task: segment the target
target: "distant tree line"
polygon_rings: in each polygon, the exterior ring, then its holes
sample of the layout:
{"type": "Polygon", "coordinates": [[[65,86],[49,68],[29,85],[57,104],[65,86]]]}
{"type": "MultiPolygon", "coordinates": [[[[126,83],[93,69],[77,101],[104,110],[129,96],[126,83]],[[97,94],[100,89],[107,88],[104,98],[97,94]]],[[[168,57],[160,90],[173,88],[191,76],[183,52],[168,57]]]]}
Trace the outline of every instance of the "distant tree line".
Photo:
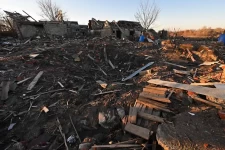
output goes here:
{"type": "Polygon", "coordinates": [[[212,29],[214,28],[203,26],[205,27],[200,28],[202,29],[193,30],[193,29],[177,31],[170,31],[169,34],[171,36],[175,36],[182,37],[180,36],[187,37],[217,37],[224,32],[225,29],[223,28],[218,28],[212,29]]]}

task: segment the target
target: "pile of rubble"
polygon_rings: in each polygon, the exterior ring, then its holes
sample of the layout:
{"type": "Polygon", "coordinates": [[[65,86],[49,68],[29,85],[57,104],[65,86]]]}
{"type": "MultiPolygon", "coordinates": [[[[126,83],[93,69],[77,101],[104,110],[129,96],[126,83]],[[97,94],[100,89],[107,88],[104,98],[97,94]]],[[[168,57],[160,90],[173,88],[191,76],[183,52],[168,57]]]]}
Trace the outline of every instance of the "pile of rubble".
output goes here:
{"type": "Polygon", "coordinates": [[[137,43],[110,37],[74,40],[61,39],[53,40],[41,38],[20,41],[7,39],[0,47],[0,73],[1,85],[0,91],[1,95],[0,112],[1,123],[0,145],[1,149],[17,149],[21,150],[30,149],[56,150],[65,149],[79,149],[83,150],[94,149],[151,149],[155,150],[166,149],[221,149],[225,148],[224,139],[225,135],[224,108],[224,83],[225,75],[223,69],[224,59],[222,55],[225,51],[225,47],[210,42],[204,45],[198,42],[185,43],[185,41],[162,41],[162,47],[154,46],[141,46],[137,43]]]}

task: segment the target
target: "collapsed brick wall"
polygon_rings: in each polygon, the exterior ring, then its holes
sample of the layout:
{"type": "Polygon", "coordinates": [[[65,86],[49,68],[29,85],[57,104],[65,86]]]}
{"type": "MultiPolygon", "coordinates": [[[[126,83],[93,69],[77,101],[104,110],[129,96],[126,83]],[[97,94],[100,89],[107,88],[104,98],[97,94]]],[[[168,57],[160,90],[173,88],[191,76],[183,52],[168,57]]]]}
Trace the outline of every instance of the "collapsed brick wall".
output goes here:
{"type": "Polygon", "coordinates": [[[32,37],[36,35],[38,30],[37,29],[35,26],[29,25],[21,25],[20,30],[24,38],[27,38],[32,37]]]}
{"type": "Polygon", "coordinates": [[[112,29],[109,27],[102,29],[101,33],[101,37],[104,37],[112,35],[113,33],[112,29]]]}
{"type": "Polygon", "coordinates": [[[65,36],[67,33],[67,25],[62,23],[48,23],[44,24],[44,27],[47,34],[51,36],[52,35],[65,36]]]}

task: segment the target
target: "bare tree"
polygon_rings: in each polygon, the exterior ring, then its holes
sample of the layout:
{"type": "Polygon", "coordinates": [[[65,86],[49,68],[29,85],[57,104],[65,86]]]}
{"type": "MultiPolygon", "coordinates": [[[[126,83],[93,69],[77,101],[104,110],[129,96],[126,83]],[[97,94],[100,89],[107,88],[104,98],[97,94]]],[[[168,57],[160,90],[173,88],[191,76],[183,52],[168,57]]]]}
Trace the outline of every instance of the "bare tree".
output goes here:
{"type": "Polygon", "coordinates": [[[64,17],[65,20],[65,14],[67,13],[63,13],[62,14],[61,9],[57,4],[52,2],[52,0],[37,0],[38,5],[42,13],[41,12],[41,17],[42,17],[51,21],[57,21],[59,17],[60,14],[61,16],[60,15],[61,19],[62,21],[64,17]]]}
{"type": "Polygon", "coordinates": [[[149,29],[152,24],[157,20],[158,16],[159,16],[160,10],[157,6],[154,0],[151,4],[150,1],[151,0],[144,0],[146,1],[141,1],[140,5],[136,14],[135,15],[136,20],[139,22],[140,22],[144,29],[149,29]]]}

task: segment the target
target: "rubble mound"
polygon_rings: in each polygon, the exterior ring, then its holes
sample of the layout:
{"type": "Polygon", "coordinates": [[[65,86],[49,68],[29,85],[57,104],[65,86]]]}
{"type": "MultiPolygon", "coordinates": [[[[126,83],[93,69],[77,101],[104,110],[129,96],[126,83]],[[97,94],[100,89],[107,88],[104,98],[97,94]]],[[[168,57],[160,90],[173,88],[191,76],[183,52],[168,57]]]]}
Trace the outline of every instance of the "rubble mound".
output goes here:
{"type": "Polygon", "coordinates": [[[220,150],[225,149],[225,145],[224,141],[225,133],[223,127],[225,127],[225,122],[219,119],[218,114],[217,116],[217,111],[213,110],[208,110],[210,111],[198,112],[193,115],[191,115],[187,112],[181,113],[177,115],[173,118],[173,123],[164,123],[158,126],[157,133],[157,140],[160,145],[165,149],[163,150],[176,150],[180,149],[185,150],[192,150],[190,149],[202,150],[207,148],[207,150],[222,149],[220,150]]]}

